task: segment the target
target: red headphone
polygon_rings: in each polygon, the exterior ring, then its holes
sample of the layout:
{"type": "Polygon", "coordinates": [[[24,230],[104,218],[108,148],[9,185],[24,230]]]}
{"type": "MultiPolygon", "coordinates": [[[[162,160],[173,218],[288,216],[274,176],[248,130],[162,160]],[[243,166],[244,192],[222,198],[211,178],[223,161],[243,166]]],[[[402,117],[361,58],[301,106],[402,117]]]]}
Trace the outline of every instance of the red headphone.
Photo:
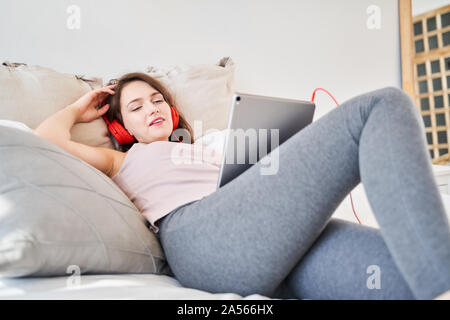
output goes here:
{"type": "MultiPolygon", "coordinates": [[[[103,118],[107,125],[108,130],[110,131],[112,135],[120,145],[129,144],[135,141],[135,139],[119,122],[115,119],[110,123],[104,114],[103,118]]],[[[170,107],[172,121],[173,123],[173,128],[172,132],[178,127],[179,121],[179,115],[177,111],[174,107],[170,107]]],[[[106,104],[107,100],[106,98],[100,107],[102,107],[106,104]]]]}

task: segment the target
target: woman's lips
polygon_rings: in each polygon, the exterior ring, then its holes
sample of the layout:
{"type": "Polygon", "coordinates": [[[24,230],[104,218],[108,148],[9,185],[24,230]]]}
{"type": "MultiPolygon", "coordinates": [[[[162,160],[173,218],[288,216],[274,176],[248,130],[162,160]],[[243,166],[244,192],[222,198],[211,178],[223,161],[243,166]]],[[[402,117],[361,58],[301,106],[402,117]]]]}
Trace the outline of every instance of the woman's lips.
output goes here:
{"type": "Polygon", "coordinates": [[[158,126],[163,124],[165,120],[162,120],[158,122],[151,125],[149,126],[158,126]]]}

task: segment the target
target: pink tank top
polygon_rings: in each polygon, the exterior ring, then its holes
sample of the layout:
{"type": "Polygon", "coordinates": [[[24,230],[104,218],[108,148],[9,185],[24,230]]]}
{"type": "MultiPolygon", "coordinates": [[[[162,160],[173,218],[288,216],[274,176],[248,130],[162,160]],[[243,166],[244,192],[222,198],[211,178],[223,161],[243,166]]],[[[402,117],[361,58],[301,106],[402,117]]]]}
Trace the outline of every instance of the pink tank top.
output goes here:
{"type": "Polygon", "coordinates": [[[156,221],[169,213],[176,208],[186,203],[200,199],[216,191],[221,160],[221,153],[203,144],[189,144],[166,141],[156,141],[149,144],[143,143],[135,143],[127,152],[120,169],[112,178],[150,223],[150,226],[156,234],[160,229],[155,225],[156,221]]]}

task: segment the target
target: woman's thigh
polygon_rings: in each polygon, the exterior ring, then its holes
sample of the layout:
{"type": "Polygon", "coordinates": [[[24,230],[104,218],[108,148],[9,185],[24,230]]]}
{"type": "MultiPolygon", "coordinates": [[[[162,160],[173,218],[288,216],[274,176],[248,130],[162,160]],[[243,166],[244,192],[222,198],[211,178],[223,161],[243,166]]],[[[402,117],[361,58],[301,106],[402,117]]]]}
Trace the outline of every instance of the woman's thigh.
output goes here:
{"type": "MultiPolygon", "coordinates": [[[[339,106],[291,137],[272,152],[236,178],[210,195],[179,208],[163,219],[160,225],[160,239],[169,264],[176,278],[185,286],[212,292],[233,292],[243,295],[258,293],[269,296],[273,293],[304,255],[323,230],[335,210],[350,191],[360,182],[359,165],[359,138],[367,118],[373,108],[391,108],[388,112],[400,114],[407,111],[384,103],[373,104],[374,100],[380,101],[381,97],[392,96],[398,97],[400,92],[391,88],[385,88],[355,97],[339,106]],[[269,163],[278,167],[278,172],[270,175],[261,174],[269,163]]],[[[385,112],[377,112],[373,121],[380,123],[373,134],[378,134],[384,124],[382,116],[385,112]]]]}

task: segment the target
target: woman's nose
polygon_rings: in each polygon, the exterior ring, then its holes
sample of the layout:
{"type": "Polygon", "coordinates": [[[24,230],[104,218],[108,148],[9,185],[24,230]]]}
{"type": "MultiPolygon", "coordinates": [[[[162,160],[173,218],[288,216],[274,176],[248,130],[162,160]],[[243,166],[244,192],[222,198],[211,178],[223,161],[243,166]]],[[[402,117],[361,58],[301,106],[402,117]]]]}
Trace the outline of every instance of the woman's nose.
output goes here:
{"type": "Polygon", "coordinates": [[[148,114],[151,116],[156,113],[160,112],[159,108],[152,103],[147,101],[143,103],[143,105],[148,114]]]}

